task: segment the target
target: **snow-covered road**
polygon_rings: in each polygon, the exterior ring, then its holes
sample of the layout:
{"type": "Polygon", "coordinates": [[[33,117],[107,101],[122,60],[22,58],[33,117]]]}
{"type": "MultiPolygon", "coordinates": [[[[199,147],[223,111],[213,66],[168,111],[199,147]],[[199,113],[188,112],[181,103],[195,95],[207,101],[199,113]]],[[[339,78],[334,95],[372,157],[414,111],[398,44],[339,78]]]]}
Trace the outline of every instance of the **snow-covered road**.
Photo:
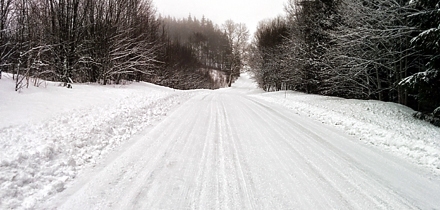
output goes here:
{"type": "Polygon", "coordinates": [[[41,208],[73,209],[331,209],[440,209],[440,180],[423,168],[366,145],[336,129],[301,116],[283,107],[250,97],[239,89],[226,89],[217,91],[208,91],[198,94],[180,106],[155,127],[135,137],[131,146],[122,150],[103,165],[92,169],[74,182],[73,186],[47,201],[41,208]]]}

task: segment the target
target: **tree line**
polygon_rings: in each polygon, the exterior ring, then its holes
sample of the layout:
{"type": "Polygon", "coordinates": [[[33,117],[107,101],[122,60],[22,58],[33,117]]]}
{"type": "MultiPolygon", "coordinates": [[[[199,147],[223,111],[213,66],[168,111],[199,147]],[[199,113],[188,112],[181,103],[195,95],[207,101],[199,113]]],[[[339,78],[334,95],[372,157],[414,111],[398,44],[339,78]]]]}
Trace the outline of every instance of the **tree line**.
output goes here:
{"type": "Polygon", "coordinates": [[[428,112],[440,116],[440,47],[440,6],[437,0],[289,0],[285,8],[286,14],[273,19],[262,21],[259,25],[250,49],[251,59],[250,63],[260,87],[266,90],[278,90],[285,88],[309,93],[360,99],[371,99],[395,102],[406,105],[423,112],[428,112]]]}
{"type": "Polygon", "coordinates": [[[124,81],[146,81],[181,89],[200,88],[218,88],[209,73],[209,69],[217,69],[223,71],[228,75],[232,74],[234,65],[242,60],[234,61],[234,45],[226,31],[204,18],[200,21],[194,18],[180,20],[160,17],[156,12],[152,0],[0,0],[0,70],[13,73],[16,81],[16,91],[30,84],[29,77],[62,82],[69,88],[72,83],[95,82],[105,85],[109,83],[120,83],[124,81]]]}
{"type": "MultiPolygon", "coordinates": [[[[238,78],[240,74],[240,70],[244,67],[246,58],[246,49],[249,37],[249,32],[245,24],[241,23],[236,23],[232,20],[228,20],[220,26],[214,25],[212,21],[204,17],[200,20],[190,15],[188,18],[179,19],[168,17],[162,19],[167,30],[170,43],[184,47],[191,51],[193,59],[198,61],[196,64],[199,68],[219,71],[226,76],[225,80],[229,87],[233,81],[238,78]]],[[[178,53],[176,50],[173,54],[178,53]]]]}
{"type": "MultiPolygon", "coordinates": [[[[1,68],[17,75],[17,81],[24,78],[34,77],[63,82],[67,85],[76,82],[100,82],[105,85],[108,81],[134,80],[142,80],[150,75],[157,69],[160,62],[158,58],[160,48],[159,25],[151,1],[147,0],[5,0],[1,0],[2,11],[1,50],[1,68]]],[[[19,85],[24,83],[17,82],[17,90],[19,85]]]]}
{"type": "MultiPolygon", "coordinates": [[[[215,70],[224,71],[223,75],[226,75],[226,71],[230,71],[230,57],[232,52],[231,47],[226,35],[219,27],[214,25],[212,21],[204,17],[200,20],[190,15],[188,18],[178,19],[170,17],[161,18],[166,36],[166,47],[165,68],[162,72],[168,74],[168,78],[160,78],[161,84],[173,87],[182,86],[181,83],[188,87],[200,87],[196,83],[204,80],[200,80],[189,79],[191,72],[197,71],[209,78],[210,71],[215,70]],[[184,77],[187,79],[182,79],[184,77]]],[[[205,83],[208,85],[214,85],[213,89],[222,85],[227,82],[225,80],[222,84],[205,83]]]]}

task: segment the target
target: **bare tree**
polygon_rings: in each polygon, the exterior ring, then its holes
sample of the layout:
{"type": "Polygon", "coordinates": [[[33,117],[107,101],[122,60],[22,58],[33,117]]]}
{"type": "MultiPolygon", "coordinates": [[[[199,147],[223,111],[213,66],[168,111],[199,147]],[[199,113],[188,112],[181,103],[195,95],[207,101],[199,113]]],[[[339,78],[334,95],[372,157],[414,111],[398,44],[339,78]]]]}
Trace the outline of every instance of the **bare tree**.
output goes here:
{"type": "Polygon", "coordinates": [[[245,52],[247,48],[248,42],[250,35],[248,30],[245,24],[241,23],[235,23],[231,20],[227,20],[222,27],[225,33],[229,40],[230,46],[232,50],[232,54],[230,56],[229,54],[230,68],[229,80],[228,84],[230,87],[234,77],[239,77],[240,71],[244,65],[245,52]]]}
{"type": "Polygon", "coordinates": [[[0,0],[0,80],[1,78],[1,74],[2,70],[8,68],[10,64],[9,63],[9,58],[11,55],[13,50],[12,49],[11,43],[9,43],[9,38],[7,32],[7,26],[10,18],[12,5],[12,0],[0,0]]]}
{"type": "MultiPolygon", "coordinates": [[[[343,17],[343,25],[337,29],[330,32],[334,44],[331,51],[327,51],[326,55],[327,61],[330,71],[329,83],[330,87],[329,91],[340,94],[346,94],[352,97],[367,98],[373,98],[381,100],[392,100],[399,95],[399,98],[404,98],[402,89],[397,89],[397,82],[401,80],[403,75],[406,75],[407,69],[409,67],[407,58],[415,53],[412,48],[408,46],[410,36],[414,29],[405,25],[404,20],[405,16],[409,14],[408,9],[394,1],[384,0],[379,0],[372,3],[368,3],[364,1],[345,1],[340,10],[343,17]],[[349,89],[351,93],[347,92],[349,89]]],[[[400,103],[404,103],[403,99],[400,103]]]]}

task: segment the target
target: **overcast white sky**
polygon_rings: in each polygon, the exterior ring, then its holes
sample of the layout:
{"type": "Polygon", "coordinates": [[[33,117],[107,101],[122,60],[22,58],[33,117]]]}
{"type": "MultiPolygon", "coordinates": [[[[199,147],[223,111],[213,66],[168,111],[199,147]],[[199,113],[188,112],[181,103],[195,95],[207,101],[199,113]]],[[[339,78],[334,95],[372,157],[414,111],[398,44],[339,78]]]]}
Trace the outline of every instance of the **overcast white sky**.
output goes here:
{"type": "Polygon", "coordinates": [[[201,20],[202,15],[211,20],[220,26],[228,19],[232,19],[235,23],[245,23],[250,31],[252,36],[256,28],[259,21],[269,18],[273,18],[284,13],[284,5],[287,0],[153,0],[155,6],[156,6],[159,13],[165,16],[169,15],[178,18],[188,17],[189,13],[201,20]]]}

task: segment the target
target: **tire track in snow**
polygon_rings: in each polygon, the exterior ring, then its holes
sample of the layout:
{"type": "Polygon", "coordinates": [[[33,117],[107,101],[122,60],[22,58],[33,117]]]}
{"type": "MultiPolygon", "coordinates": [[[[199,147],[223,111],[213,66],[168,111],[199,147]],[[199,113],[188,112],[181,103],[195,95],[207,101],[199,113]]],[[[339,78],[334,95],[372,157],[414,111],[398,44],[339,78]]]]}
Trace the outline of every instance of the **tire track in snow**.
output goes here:
{"type": "MultiPolygon", "coordinates": [[[[301,132],[293,131],[302,138],[296,139],[307,139],[307,142],[303,140],[291,141],[284,139],[286,143],[292,150],[297,152],[303,160],[307,162],[309,167],[326,182],[331,184],[331,187],[338,191],[345,192],[343,197],[353,199],[353,193],[360,194],[357,199],[363,199],[367,198],[368,201],[364,201],[362,206],[359,201],[350,203],[359,208],[365,208],[365,204],[374,203],[376,206],[372,208],[391,209],[398,209],[402,208],[407,209],[414,209],[415,207],[410,204],[408,200],[404,199],[389,188],[376,180],[378,178],[365,173],[363,169],[359,169],[356,165],[352,164],[358,162],[351,159],[342,151],[336,148],[322,137],[332,137],[327,134],[333,132],[329,130],[325,135],[319,135],[310,129],[313,127],[307,128],[291,119],[290,119],[265,105],[256,102],[266,109],[271,111],[280,117],[276,119],[285,119],[272,122],[277,126],[273,126],[278,132],[282,131],[288,134],[292,132],[284,125],[295,125],[294,127],[300,128],[301,132]],[[351,187],[355,187],[356,191],[346,192],[346,188],[339,187],[343,184],[348,185],[351,187]],[[345,169],[351,169],[351,176],[345,174],[340,168],[345,169]],[[296,149],[300,143],[301,150],[296,149]],[[364,180],[360,183],[364,186],[360,186],[359,179],[364,180]],[[397,200],[397,202],[391,203],[388,201],[397,200]],[[337,182],[331,180],[336,178],[338,178],[337,182]],[[395,206],[403,205],[399,208],[395,206]],[[343,167],[340,166],[342,161],[343,167]],[[330,161],[328,160],[336,160],[337,161],[330,161]],[[350,164],[347,160],[351,162],[350,164]]],[[[346,138],[341,135],[336,138],[346,138]]],[[[258,113],[264,112],[259,110],[258,113]]]]}
{"type": "MultiPolygon", "coordinates": [[[[172,133],[169,138],[161,138],[161,133],[157,138],[161,140],[173,139],[173,144],[167,145],[167,149],[164,156],[161,157],[161,163],[157,164],[161,170],[159,172],[158,177],[160,177],[159,183],[160,182],[165,184],[157,184],[152,187],[154,189],[149,192],[147,196],[139,196],[138,201],[142,201],[146,197],[153,197],[152,199],[148,199],[148,202],[139,206],[135,206],[135,209],[143,209],[147,208],[160,209],[171,207],[176,204],[181,204],[182,202],[181,198],[185,198],[189,188],[182,188],[178,190],[181,194],[181,195],[179,196],[172,192],[174,187],[182,187],[185,182],[191,182],[190,179],[191,176],[187,174],[190,169],[191,171],[192,160],[196,158],[191,158],[193,154],[189,154],[189,149],[195,145],[194,142],[195,138],[193,138],[198,132],[198,128],[203,125],[203,121],[198,119],[202,118],[200,115],[195,117],[196,119],[194,123],[191,118],[183,118],[186,119],[184,123],[173,123],[172,127],[173,127],[179,132],[172,133]],[[172,170],[168,167],[170,163],[175,164],[172,170]],[[174,173],[177,172],[178,176],[174,173]],[[184,194],[185,196],[180,196],[184,194]]],[[[156,181],[157,180],[151,180],[151,182],[156,181]]]]}
{"type": "MultiPolygon", "coordinates": [[[[283,134],[282,136],[288,136],[292,134],[292,129],[286,128],[285,124],[296,125],[295,127],[300,128],[302,132],[294,131],[293,132],[298,136],[290,141],[285,138],[281,138],[288,147],[297,154],[297,160],[303,160],[313,173],[308,173],[317,175],[322,185],[326,186],[329,190],[337,193],[344,200],[353,199],[353,195],[360,194],[357,199],[367,199],[367,201],[363,201],[364,204],[373,203],[377,206],[372,207],[385,209],[396,208],[396,206],[390,205],[383,199],[392,196],[399,199],[399,196],[392,192],[387,187],[378,189],[376,188],[371,191],[365,191],[372,186],[379,186],[381,185],[362,182],[363,187],[358,186],[359,180],[353,180],[353,177],[359,178],[363,178],[366,174],[359,170],[354,165],[344,164],[343,169],[350,168],[355,175],[350,176],[346,175],[340,170],[341,158],[336,161],[328,161],[335,159],[333,155],[340,157],[343,152],[339,151],[339,154],[334,153],[332,148],[329,148],[330,145],[321,137],[311,131],[310,128],[306,128],[294,121],[280,114],[266,106],[260,104],[263,109],[259,110],[258,113],[265,113],[269,115],[267,110],[272,110],[271,114],[275,113],[280,117],[276,119],[285,119],[272,122],[272,128],[283,134]],[[348,187],[354,187],[356,191],[347,192],[348,187]],[[340,185],[349,185],[344,188],[340,185]],[[381,196],[373,196],[379,194],[381,196]]],[[[362,209],[361,201],[345,203],[344,206],[350,205],[350,206],[362,209]]],[[[399,201],[405,204],[401,207],[407,209],[412,207],[404,199],[399,201]]],[[[368,179],[369,182],[374,181],[373,179],[368,179]]],[[[389,200],[394,200],[390,198],[389,200]]]]}
{"type": "Polygon", "coordinates": [[[244,195],[240,198],[247,201],[247,205],[241,206],[241,209],[245,208],[249,209],[255,209],[255,204],[251,201],[255,200],[252,189],[248,187],[247,180],[248,178],[250,183],[253,183],[251,176],[246,179],[244,173],[249,170],[247,162],[245,158],[240,158],[240,155],[243,150],[240,143],[237,142],[237,140],[240,140],[237,135],[238,130],[232,128],[231,122],[228,118],[228,113],[225,105],[222,100],[222,109],[223,107],[222,115],[225,119],[226,132],[231,134],[230,138],[229,138],[232,144],[233,148],[233,153],[232,157],[234,162],[234,169],[236,173],[236,177],[241,190],[243,187],[244,195]]]}
{"type": "MultiPolygon", "coordinates": [[[[202,202],[202,195],[207,187],[208,182],[206,181],[208,177],[206,176],[209,162],[210,153],[211,149],[211,139],[213,139],[216,132],[215,133],[216,124],[212,122],[215,117],[214,112],[212,106],[208,108],[210,109],[209,115],[207,131],[206,136],[203,142],[204,142],[200,164],[198,163],[195,189],[192,196],[190,200],[190,205],[192,209],[199,209],[199,207],[202,202]],[[214,131],[212,130],[214,126],[214,131]]],[[[205,96],[202,100],[207,97],[205,96]]]]}
{"type": "Polygon", "coordinates": [[[132,208],[145,209],[337,209],[412,209],[434,207],[440,202],[426,192],[438,192],[438,183],[421,178],[413,172],[405,170],[407,166],[387,156],[380,155],[376,152],[327,127],[296,115],[289,111],[247,98],[246,96],[225,91],[213,91],[194,97],[142,138],[146,138],[127,150],[125,154],[112,164],[107,166],[99,180],[93,178],[82,190],[66,199],[65,207],[80,209],[128,209],[132,208]],[[396,174],[408,178],[414,178],[417,182],[409,187],[419,184],[428,190],[419,192],[428,199],[412,198],[412,194],[391,183],[386,183],[396,174]],[[119,203],[110,203],[117,199],[119,203]]]}
{"type": "MultiPolygon", "coordinates": [[[[272,139],[280,139],[285,137],[279,136],[278,133],[270,139],[263,138],[265,145],[269,146],[270,150],[266,155],[269,157],[272,155],[275,155],[276,163],[280,165],[284,169],[280,173],[286,172],[290,181],[296,185],[301,187],[299,188],[307,192],[305,193],[293,193],[296,197],[293,202],[299,202],[300,206],[310,208],[318,208],[318,206],[312,205],[316,202],[311,202],[317,197],[321,197],[325,193],[314,193],[310,191],[311,188],[318,189],[322,188],[318,186],[316,180],[312,179],[309,173],[305,172],[304,167],[299,164],[298,159],[293,159],[287,154],[292,154],[283,150],[285,149],[280,150],[279,145],[272,139]],[[289,160],[292,165],[290,168],[286,160],[289,160]],[[305,182],[300,182],[299,176],[305,182]],[[295,172],[295,175],[290,174],[295,172]],[[290,171],[292,173],[287,173],[290,171]],[[300,171],[300,174],[297,172],[300,171]]],[[[260,120],[258,121],[264,121],[270,126],[264,130],[274,130],[274,126],[270,124],[274,122],[267,122],[271,118],[267,114],[265,110],[261,111],[262,110],[257,111],[254,106],[249,106],[248,104],[247,108],[251,112],[250,116],[259,116],[260,120]],[[265,114],[265,116],[261,115],[265,114]]],[[[258,129],[258,136],[269,136],[267,132],[265,133],[258,129]]],[[[270,206],[264,207],[269,208],[270,206]]],[[[325,200],[325,198],[320,198],[323,199],[325,200]]]]}

